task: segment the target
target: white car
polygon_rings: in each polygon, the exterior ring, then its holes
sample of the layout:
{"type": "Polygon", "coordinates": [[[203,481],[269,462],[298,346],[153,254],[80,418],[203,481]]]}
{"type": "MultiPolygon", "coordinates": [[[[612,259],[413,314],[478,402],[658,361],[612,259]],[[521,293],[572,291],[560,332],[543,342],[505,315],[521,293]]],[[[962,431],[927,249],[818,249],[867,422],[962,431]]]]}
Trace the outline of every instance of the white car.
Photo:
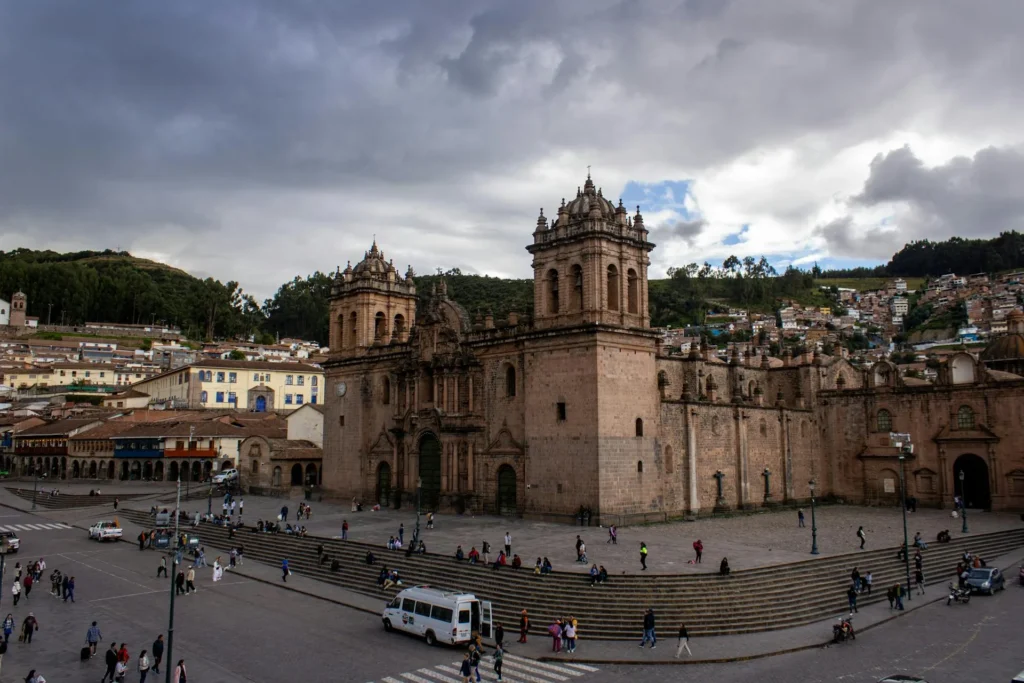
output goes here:
{"type": "Polygon", "coordinates": [[[221,484],[236,480],[237,480],[239,474],[238,470],[233,468],[222,471],[213,477],[213,484],[221,484]]]}
{"type": "Polygon", "coordinates": [[[0,542],[5,540],[8,545],[8,552],[17,553],[20,548],[20,540],[15,532],[13,531],[0,531],[0,542]]]}
{"type": "Polygon", "coordinates": [[[116,522],[110,521],[101,521],[89,528],[89,534],[90,538],[98,541],[119,540],[123,534],[123,530],[116,522]]]}

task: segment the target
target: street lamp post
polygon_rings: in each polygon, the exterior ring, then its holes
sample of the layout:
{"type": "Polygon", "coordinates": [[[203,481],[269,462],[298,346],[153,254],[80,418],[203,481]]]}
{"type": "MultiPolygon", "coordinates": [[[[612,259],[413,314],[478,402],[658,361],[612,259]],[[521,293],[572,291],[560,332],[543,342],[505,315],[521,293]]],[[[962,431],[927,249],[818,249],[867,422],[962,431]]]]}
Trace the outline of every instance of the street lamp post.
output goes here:
{"type": "Polygon", "coordinates": [[[906,492],[904,468],[904,463],[907,453],[907,449],[902,446],[899,457],[898,455],[901,492],[901,499],[904,539],[904,558],[908,600],[912,598],[909,563],[909,551],[907,521],[907,511],[906,492]]]}
{"type": "MultiPolygon", "coordinates": [[[[171,683],[171,673],[174,667],[172,660],[174,614],[176,568],[182,560],[184,548],[183,546],[176,549],[172,555],[171,569],[168,573],[170,584],[169,620],[168,634],[165,683],[171,683]]],[[[179,526],[181,493],[180,489],[181,479],[179,469],[179,476],[177,482],[177,491],[176,504],[174,512],[175,530],[173,543],[179,543],[179,526]]]]}
{"type": "Polygon", "coordinates": [[[809,487],[811,495],[812,530],[812,545],[811,554],[815,555],[819,554],[817,543],[815,508],[815,495],[816,481],[812,479],[809,483],[809,487]]]}
{"type": "Polygon", "coordinates": [[[414,552],[419,539],[420,531],[421,502],[422,478],[417,478],[417,497],[416,520],[413,538],[410,550],[414,552]]]}
{"type": "Polygon", "coordinates": [[[967,512],[966,503],[965,488],[964,484],[965,480],[965,473],[962,469],[959,474],[959,479],[961,486],[961,504],[962,526],[962,533],[968,533],[967,512]]]}

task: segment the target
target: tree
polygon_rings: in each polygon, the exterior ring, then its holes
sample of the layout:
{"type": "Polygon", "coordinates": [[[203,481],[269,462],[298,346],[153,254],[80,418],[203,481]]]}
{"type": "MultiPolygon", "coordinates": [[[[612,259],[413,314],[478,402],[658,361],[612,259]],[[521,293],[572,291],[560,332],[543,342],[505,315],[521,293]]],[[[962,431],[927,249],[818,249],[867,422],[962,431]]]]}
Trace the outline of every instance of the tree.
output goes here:
{"type": "Polygon", "coordinates": [[[233,349],[229,355],[229,359],[237,361],[246,360],[246,354],[242,351],[238,349],[233,349]]]}

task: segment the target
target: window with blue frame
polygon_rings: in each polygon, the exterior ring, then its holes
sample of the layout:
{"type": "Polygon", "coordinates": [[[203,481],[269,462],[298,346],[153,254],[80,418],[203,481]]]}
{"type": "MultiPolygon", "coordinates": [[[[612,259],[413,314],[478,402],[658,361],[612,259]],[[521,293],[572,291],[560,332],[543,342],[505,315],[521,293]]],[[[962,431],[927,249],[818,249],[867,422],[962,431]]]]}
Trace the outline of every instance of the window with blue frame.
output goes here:
{"type": "Polygon", "coordinates": [[[296,397],[296,404],[300,405],[304,402],[304,398],[303,394],[297,394],[296,397]]]}
{"type": "Polygon", "coordinates": [[[216,402],[219,403],[223,403],[224,401],[224,392],[216,392],[216,402]]]}
{"type": "Polygon", "coordinates": [[[225,373],[221,371],[217,371],[217,382],[224,382],[225,378],[225,373]]]}
{"type": "Polygon", "coordinates": [[[293,381],[294,379],[293,375],[286,375],[285,382],[286,385],[293,385],[293,381]]]}
{"type": "Polygon", "coordinates": [[[259,373],[254,373],[253,377],[253,381],[255,382],[259,382],[260,381],[260,377],[259,373]]]}
{"type": "Polygon", "coordinates": [[[231,383],[236,383],[237,381],[237,373],[233,372],[230,372],[228,376],[228,382],[231,383]]]}
{"type": "Polygon", "coordinates": [[[317,393],[316,395],[315,393],[311,395],[311,401],[309,401],[313,404],[317,404],[317,393]]]}
{"type": "Polygon", "coordinates": [[[291,394],[286,394],[285,397],[285,405],[289,405],[293,404],[293,395],[291,394]]]}
{"type": "Polygon", "coordinates": [[[304,376],[300,375],[298,376],[297,377],[297,382],[298,386],[304,386],[305,378],[304,376]]]}
{"type": "Polygon", "coordinates": [[[201,394],[200,399],[202,403],[204,403],[208,402],[208,392],[206,391],[202,391],[201,394]]]}
{"type": "Polygon", "coordinates": [[[237,399],[236,392],[229,392],[228,395],[228,403],[232,404],[236,404],[237,403],[237,399]]]}

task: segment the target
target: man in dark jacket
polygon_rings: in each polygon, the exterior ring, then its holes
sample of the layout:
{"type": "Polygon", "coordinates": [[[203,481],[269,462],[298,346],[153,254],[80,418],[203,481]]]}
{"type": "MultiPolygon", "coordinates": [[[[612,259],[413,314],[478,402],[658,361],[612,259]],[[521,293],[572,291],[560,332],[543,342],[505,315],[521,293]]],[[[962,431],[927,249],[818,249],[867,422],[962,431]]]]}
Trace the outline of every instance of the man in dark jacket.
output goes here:
{"type": "Polygon", "coordinates": [[[164,643],[163,636],[161,633],[153,643],[151,650],[154,658],[154,662],[152,668],[153,674],[159,674],[159,669],[164,651],[164,643]]]}
{"type": "Polygon", "coordinates": [[[116,646],[116,643],[111,643],[110,647],[105,655],[106,670],[102,679],[100,683],[104,683],[109,675],[111,683],[114,679],[116,666],[118,662],[118,654],[116,646]]]}
{"type": "Polygon", "coordinates": [[[655,616],[652,609],[648,609],[644,614],[643,623],[643,638],[640,646],[642,649],[648,641],[651,643],[651,649],[656,648],[655,621],[655,616]]]}

